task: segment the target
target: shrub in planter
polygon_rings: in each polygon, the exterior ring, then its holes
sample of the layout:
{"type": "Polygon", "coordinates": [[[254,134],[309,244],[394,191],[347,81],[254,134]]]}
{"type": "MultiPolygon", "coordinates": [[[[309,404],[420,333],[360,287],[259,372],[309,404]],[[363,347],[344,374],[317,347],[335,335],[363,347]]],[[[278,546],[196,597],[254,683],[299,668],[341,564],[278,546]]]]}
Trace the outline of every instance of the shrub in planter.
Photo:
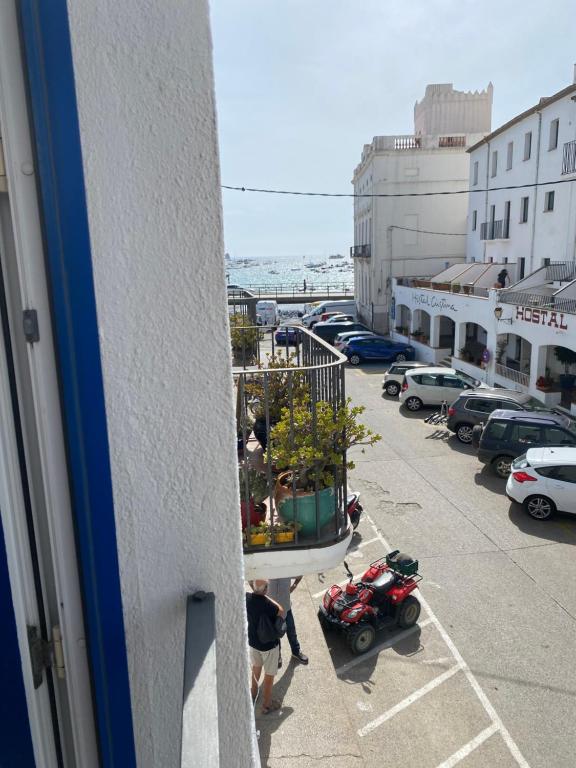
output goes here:
{"type": "Polygon", "coordinates": [[[257,526],[265,519],[266,509],[265,499],[269,497],[269,490],[266,475],[247,465],[243,465],[239,467],[239,486],[242,526],[243,530],[247,527],[248,515],[250,520],[250,527],[257,526]],[[247,500],[246,485],[248,485],[248,498],[247,500]]]}
{"type": "Polygon", "coordinates": [[[287,357],[269,354],[266,365],[258,364],[259,370],[268,372],[255,375],[245,384],[245,392],[250,401],[251,409],[255,419],[253,428],[254,434],[265,451],[267,446],[269,429],[279,421],[283,409],[289,407],[289,397],[295,403],[299,403],[308,398],[309,389],[305,372],[298,370],[291,370],[299,367],[296,361],[296,354],[292,353],[287,357]],[[268,424],[266,415],[268,410],[268,424]]]}
{"type": "MultiPolygon", "coordinates": [[[[320,401],[315,405],[307,401],[293,407],[292,412],[284,408],[281,418],[271,432],[271,455],[276,468],[285,471],[278,476],[275,494],[276,507],[282,518],[301,524],[303,535],[313,535],[316,530],[316,493],[318,491],[320,527],[334,519],[334,486],[343,465],[344,452],[355,445],[374,445],[382,437],[358,422],[358,417],[365,409],[359,406],[353,407],[349,398],[342,406],[335,408],[328,402],[320,401]],[[296,497],[292,496],[294,484],[296,488],[296,497]]],[[[355,465],[349,460],[346,467],[351,470],[355,465]]]]}
{"type": "Polygon", "coordinates": [[[240,313],[234,313],[229,316],[230,331],[233,356],[236,363],[245,365],[249,365],[255,362],[257,356],[258,344],[260,337],[260,331],[255,327],[249,325],[249,319],[244,315],[240,313]]]}

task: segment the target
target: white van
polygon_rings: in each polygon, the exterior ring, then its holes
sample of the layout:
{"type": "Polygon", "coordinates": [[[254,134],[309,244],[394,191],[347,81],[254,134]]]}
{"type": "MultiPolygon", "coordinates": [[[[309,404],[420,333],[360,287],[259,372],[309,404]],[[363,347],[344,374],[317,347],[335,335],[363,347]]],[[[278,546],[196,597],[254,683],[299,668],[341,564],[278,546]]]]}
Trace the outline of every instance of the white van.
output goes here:
{"type": "Polygon", "coordinates": [[[320,321],[323,314],[327,312],[338,312],[343,314],[350,315],[356,320],[357,316],[356,303],[354,299],[349,300],[325,301],[321,302],[309,313],[302,317],[302,324],[311,329],[315,323],[320,321]]]}
{"type": "Polygon", "coordinates": [[[278,303],[274,300],[262,300],[257,302],[256,306],[257,320],[258,325],[269,326],[277,326],[280,320],[280,316],[278,307],[278,303]]]}

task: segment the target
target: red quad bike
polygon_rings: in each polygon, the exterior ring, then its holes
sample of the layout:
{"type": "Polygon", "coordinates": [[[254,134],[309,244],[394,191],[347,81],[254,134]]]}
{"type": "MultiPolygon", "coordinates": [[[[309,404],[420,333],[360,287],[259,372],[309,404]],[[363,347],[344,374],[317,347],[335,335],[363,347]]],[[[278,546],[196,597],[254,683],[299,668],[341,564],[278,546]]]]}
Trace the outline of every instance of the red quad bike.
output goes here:
{"type": "Polygon", "coordinates": [[[320,622],[325,629],[337,628],[345,633],[348,645],[354,654],[360,654],[369,650],[375,642],[377,630],[395,626],[405,629],[412,627],[418,620],[421,609],[419,601],[412,593],[422,578],[418,573],[418,561],[397,550],[372,563],[359,582],[352,584],[353,575],[345,561],[344,564],[350,580],[344,589],[337,585],[330,587],[324,595],[318,614],[320,622]]]}

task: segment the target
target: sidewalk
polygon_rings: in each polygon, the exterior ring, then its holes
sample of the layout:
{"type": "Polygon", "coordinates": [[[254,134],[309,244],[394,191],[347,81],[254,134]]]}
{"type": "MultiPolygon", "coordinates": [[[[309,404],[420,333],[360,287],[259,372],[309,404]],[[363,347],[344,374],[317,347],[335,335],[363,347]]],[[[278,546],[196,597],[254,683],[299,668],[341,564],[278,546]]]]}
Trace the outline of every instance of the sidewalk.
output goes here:
{"type": "Polygon", "coordinates": [[[312,598],[304,578],[292,595],[292,604],[299,640],[303,650],[311,659],[306,667],[292,660],[286,637],[282,642],[284,664],[276,679],[273,696],[283,702],[279,711],[264,716],[260,715],[260,701],[256,706],[256,728],[259,733],[259,745],[262,768],[309,768],[323,764],[332,768],[360,768],[364,765],[355,728],[351,724],[341,693],[324,637],[316,615],[318,600],[312,598]]]}

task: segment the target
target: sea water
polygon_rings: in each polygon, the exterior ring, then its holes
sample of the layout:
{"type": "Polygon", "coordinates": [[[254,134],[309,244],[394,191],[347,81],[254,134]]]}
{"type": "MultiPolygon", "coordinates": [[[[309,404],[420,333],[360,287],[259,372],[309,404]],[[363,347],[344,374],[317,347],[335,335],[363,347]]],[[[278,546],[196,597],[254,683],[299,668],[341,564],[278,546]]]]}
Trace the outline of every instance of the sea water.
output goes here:
{"type": "Polygon", "coordinates": [[[353,288],[354,280],[354,269],[352,261],[349,257],[338,258],[308,257],[277,257],[273,258],[252,258],[242,259],[232,258],[226,261],[227,283],[247,288],[254,287],[293,287],[297,290],[303,290],[305,280],[307,290],[323,290],[327,288],[353,288]]]}

